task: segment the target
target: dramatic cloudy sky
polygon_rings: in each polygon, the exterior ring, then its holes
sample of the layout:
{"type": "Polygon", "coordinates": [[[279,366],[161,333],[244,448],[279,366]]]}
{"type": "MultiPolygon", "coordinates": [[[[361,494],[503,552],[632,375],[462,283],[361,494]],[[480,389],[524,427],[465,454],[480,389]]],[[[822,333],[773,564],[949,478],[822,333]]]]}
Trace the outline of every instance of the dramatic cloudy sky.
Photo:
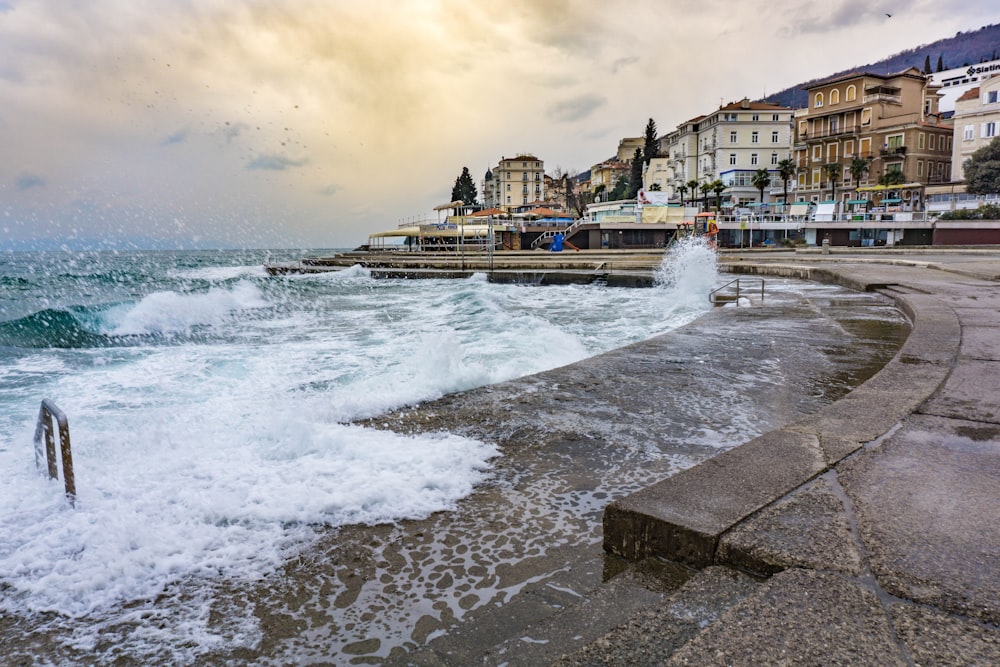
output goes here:
{"type": "Polygon", "coordinates": [[[282,0],[0,0],[0,250],[32,241],[76,246],[99,242],[105,247],[176,245],[208,247],[343,247],[363,243],[369,232],[393,227],[446,201],[464,165],[479,183],[487,167],[518,152],[534,152],[548,169],[583,170],[614,153],[621,136],[639,136],[651,116],[662,133],[689,118],[745,96],[754,97],[996,21],[997,0],[767,0],[560,0],[282,0]]]}

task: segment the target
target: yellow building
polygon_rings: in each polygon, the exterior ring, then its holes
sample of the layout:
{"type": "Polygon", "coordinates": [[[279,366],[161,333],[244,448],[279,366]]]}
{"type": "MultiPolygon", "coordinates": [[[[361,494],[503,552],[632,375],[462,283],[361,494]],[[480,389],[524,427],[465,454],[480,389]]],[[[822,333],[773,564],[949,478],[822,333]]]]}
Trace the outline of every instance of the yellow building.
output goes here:
{"type": "Polygon", "coordinates": [[[545,197],[544,162],[532,154],[524,153],[512,158],[502,158],[495,168],[487,170],[482,186],[485,208],[498,208],[508,212],[529,206],[535,202],[543,202],[545,197]]]}

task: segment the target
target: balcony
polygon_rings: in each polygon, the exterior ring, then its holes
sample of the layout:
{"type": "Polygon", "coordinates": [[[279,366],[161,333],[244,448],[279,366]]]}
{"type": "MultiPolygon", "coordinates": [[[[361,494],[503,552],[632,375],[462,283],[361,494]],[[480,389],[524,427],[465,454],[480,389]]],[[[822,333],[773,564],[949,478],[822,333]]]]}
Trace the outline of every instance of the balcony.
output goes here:
{"type": "Polygon", "coordinates": [[[880,150],[880,157],[890,157],[905,156],[907,152],[907,146],[899,146],[895,147],[885,148],[880,150]]]}
{"type": "Polygon", "coordinates": [[[876,93],[874,94],[866,94],[863,99],[864,104],[883,102],[898,105],[902,105],[901,95],[884,93],[876,93]]]}

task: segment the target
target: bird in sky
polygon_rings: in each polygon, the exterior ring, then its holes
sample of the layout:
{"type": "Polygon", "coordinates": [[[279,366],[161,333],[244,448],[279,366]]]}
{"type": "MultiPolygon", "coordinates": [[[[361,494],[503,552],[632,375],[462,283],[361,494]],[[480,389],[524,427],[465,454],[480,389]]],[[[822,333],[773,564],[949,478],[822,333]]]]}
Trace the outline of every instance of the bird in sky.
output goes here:
{"type": "Polygon", "coordinates": [[[892,17],[892,14],[888,13],[885,14],[885,15],[890,18],[892,17]]]}

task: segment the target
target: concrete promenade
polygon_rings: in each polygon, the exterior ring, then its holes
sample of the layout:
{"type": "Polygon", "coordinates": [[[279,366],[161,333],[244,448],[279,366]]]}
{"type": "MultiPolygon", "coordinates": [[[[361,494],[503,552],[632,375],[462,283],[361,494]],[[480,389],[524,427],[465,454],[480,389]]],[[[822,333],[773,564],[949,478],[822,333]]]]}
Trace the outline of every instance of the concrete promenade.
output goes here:
{"type": "Polygon", "coordinates": [[[893,298],[912,320],[913,330],[897,356],[868,382],[817,413],[774,431],[611,504],[604,513],[605,550],[631,560],[654,558],[682,562],[701,571],[662,604],[633,617],[588,646],[562,657],[558,664],[783,665],[1000,665],[1000,251],[906,253],[840,250],[830,254],[730,255],[723,264],[733,272],[801,277],[881,292],[893,298]],[[685,618],[708,606],[713,612],[682,633],[685,618]],[[740,583],[747,572],[769,577],[751,589],[740,583]]]}

